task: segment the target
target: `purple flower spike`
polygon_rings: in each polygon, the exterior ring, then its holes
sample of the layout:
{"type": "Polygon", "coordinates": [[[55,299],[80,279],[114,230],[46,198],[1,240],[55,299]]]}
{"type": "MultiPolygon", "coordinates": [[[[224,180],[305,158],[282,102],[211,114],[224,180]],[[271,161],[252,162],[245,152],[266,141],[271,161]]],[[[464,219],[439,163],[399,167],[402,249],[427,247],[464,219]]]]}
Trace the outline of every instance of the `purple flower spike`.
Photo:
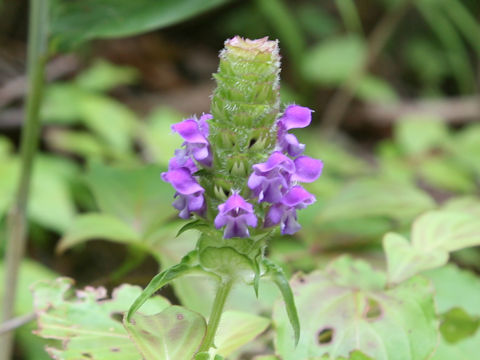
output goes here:
{"type": "Polygon", "coordinates": [[[267,202],[274,203],[279,202],[288,188],[289,187],[290,179],[295,170],[295,165],[293,161],[282,153],[277,151],[272,153],[266,162],[253,165],[254,172],[251,174],[248,180],[248,186],[253,191],[254,195],[258,197],[260,202],[266,201],[267,202]]]}
{"type": "Polygon", "coordinates": [[[279,129],[278,144],[278,149],[283,152],[284,152],[293,157],[298,156],[302,154],[305,148],[304,144],[299,143],[295,135],[287,133],[283,130],[283,135],[280,135],[281,131],[279,129]]]}
{"type": "Polygon", "coordinates": [[[289,130],[295,128],[303,128],[308,126],[311,122],[311,116],[312,110],[306,107],[295,105],[289,105],[286,109],[282,117],[278,120],[279,126],[288,131],[289,130]]]}
{"type": "Polygon", "coordinates": [[[219,212],[215,219],[214,223],[216,228],[219,229],[225,226],[224,237],[226,239],[236,237],[245,238],[249,236],[248,226],[253,227],[257,227],[257,219],[254,213],[252,205],[244,200],[239,194],[234,192],[227,200],[226,202],[218,206],[219,212]]]}
{"type": "Polygon", "coordinates": [[[310,205],[316,201],[315,197],[307,191],[302,186],[294,186],[286,193],[281,202],[273,205],[269,210],[265,219],[264,227],[269,227],[280,224],[281,232],[283,234],[287,234],[292,235],[302,228],[301,227],[297,220],[296,209],[302,209],[310,205]]]}
{"type": "Polygon", "coordinates": [[[207,120],[211,118],[211,115],[205,113],[200,120],[192,119],[187,119],[172,126],[172,130],[180,134],[185,141],[184,143],[186,152],[178,152],[177,155],[181,159],[180,162],[186,157],[193,155],[194,159],[203,165],[210,167],[212,164],[212,156],[209,143],[207,139],[209,132],[207,120]]]}
{"type": "Polygon", "coordinates": [[[172,204],[176,209],[180,211],[179,216],[184,219],[189,219],[191,212],[196,212],[200,214],[204,213],[205,204],[203,194],[205,191],[197,182],[191,174],[189,169],[185,167],[181,167],[176,169],[170,169],[168,172],[162,173],[161,177],[165,181],[171,183],[176,191],[175,196],[176,200],[172,204]]]}
{"type": "Polygon", "coordinates": [[[169,170],[175,170],[181,168],[185,168],[191,173],[189,174],[194,174],[198,169],[196,165],[192,159],[190,158],[185,158],[181,157],[176,154],[177,156],[174,157],[170,159],[168,167],[169,170]]]}
{"type": "Polygon", "coordinates": [[[301,182],[305,182],[309,183],[315,181],[320,175],[322,171],[323,167],[323,162],[319,160],[311,158],[307,156],[301,156],[294,160],[296,170],[294,176],[293,174],[292,180],[301,182]]]}

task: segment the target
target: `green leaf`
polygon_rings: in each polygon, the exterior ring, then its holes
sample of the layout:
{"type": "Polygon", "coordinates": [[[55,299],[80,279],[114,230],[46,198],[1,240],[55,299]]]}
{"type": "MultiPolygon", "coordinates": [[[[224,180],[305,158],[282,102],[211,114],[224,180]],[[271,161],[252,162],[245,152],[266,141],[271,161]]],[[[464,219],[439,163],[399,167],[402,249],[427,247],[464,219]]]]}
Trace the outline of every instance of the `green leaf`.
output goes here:
{"type": "Polygon", "coordinates": [[[86,70],[82,72],[75,78],[74,83],[80,87],[87,90],[103,92],[104,91],[108,91],[118,86],[131,84],[135,82],[138,76],[137,70],[135,68],[115,65],[104,60],[101,59],[96,61],[93,65],[86,70]]]}
{"type": "Polygon", "coordinates": [[[447,342],[452,343],[456,343],[475,334],[480,324],[480,318],[476,317],[472,317],[468,314],[462,309],[458,308],[455,308],[442,315],[441,320],[440,331],[443,337],[447,342]]]}
{"type": "MultiPolygon", "coordinates": [[[[106,299],[106,290],[102,288],[87,288],[74,294],[71,288],[73,280],[65,278],[60,278],[53,282],[37,284],[34,288],[35,310],[38,317],[38,329],[35,333],[44,338],[62,340],[57,347],[47,347],[48,351],[52,357],[66,360],[97,359],[139,359],[142,357],[129,337],[121,321],[122,316],[132,302],[142,292],[138,286],[124,285],[114,290],[111,299],[106,299]]],[[[159,296],[150,299],[143,309],[146,314],[152,314],[169,307],[169,301],[159,296]]]]}
{"type": "Polygon", "coordinates": [[[60,129],[51,129],[47,134],[46,139],[50,147],[60,152],[73,154],[88,159],[101,159],[107,155],[111,155],[108,147],[99,139],[89,132],[83,131],[75,131],[60,129]]]}
{"type": "Polygon", "coordinates": [[[361,99],[365,101],[371,102],[390,103],[394,102],[398,100],[398,96],[395,91],[393,87],[386,81],[378,77],[371,75],[364,75],[361,79],[355,89],[356,95],[361,99]]]}
{"type": "Polygon", "coordinates": [[[411,243],[399,235],[390,233],[385,236],[383,243],[387,258],[389,283],[397,283],[423,271],[441,266],[447,263],[450,252],[480,244],[480,223],[477,217],[469,213],[443,210],[439,211],[431,211],[419,217],[412,226],[411,243]]]}
{"type": "Polygon", "coordinates": [[[203,268],[220,276],[226,276],[244,280],[247,284],[254,280],[255,272],[255,268],[252,260],[230,247],[215,247],[209,246],[202,249],[199,255],[199,259],[200,263],[203,268]]]}
{"type": "Polygon", "coordinates": [[[302,331],[298,345],[295,346],[293,335],[288,326],[288,321],[279,302],[274,309],[274,323],[276,330],[276,352],[284,360],[313,359],[328,355],[327,359],[335,359],[339,357],[349,358],[352,352],[357,350],[376,360],[411,360],[426,359],[434,352],[437,342],[437,324],[433,299],[433,289],[429,281],[422,277],[416,277],[394,288],[384,290],[386,284],[384,274],[374,270],[360,260],[355,261],[349,258],[341,258],[331,263],[325,271],[315,271],[308,275],[298,275],[292,279],[291,285],[294,292],[302,331]],[[363,279],[362,284],[357,281],[363,279]]]}
{"type": "Polygon", "coordinates": [[[436,351],[431,360],[470,360],[478,358],[478,352],[480,341],[480,331],[477,330],[476,334],[472,337],[470,337],[453,344],[448,343],[443,337],[440,337],[439,345],[436,351]]]}
{"type": "Polygon", "coordinates": [[[76,217],[71,227],[66,232],[64,237],[62,238],[57,246],[57,251],[62,252],[82,242],[93,239],[104,239],[116,242],[125,243],[138,243],[140,240],[140,235],[135,232],[131,227],[111,215],[98,213],[92,213],[88,214],[83,214],[76,217]]]}
{"type": "Polygon", "coordinates": [[[191,360],[202,341],[206,331],[206,323],[204,318],[199,314],[179,306],[170,306],[158,314],[147,316],[139,314],[134,314],[130,321],[124,321],[125,327],[145,359],[146,360],[168,360],[172,359],[185,360],[191,360]]]}
{"type": "Polygon", "coordinates": [[[453,264],[448,264],[440,268],[428,271],[423,274],[433,282],[435,289],[435,295],[436,305],[438,313],[444,313],[458,307],[462,308],[469,314],[475,316],[480,317],[480,309],[479,305],[480,293],[480,279],[473,273],[469,271],[461,269],[457,266],[453,264]]]}
{"type": "Polygon", "coordinates": [[[161,168],[154,166],[149,166],[134,168],[111,167],[94,163],[87,174],[87,182],[93,193],[101,211],[105,213],[116,217],[127,224],[133,229],[143,235],[154,226],[161,224],[175,214],[171,204],[173,197],[173,190],[169,184],[164,182],[160,178],[161,168]]]}
{"type": "Polygon", "coordinates": [[[413,115],[404,116],[395,123],[394,136],[396,141],[404,152],[409,155],[417,155],[433,149],[436,147],[442,148],[444,144],[449,138],[448,128],[442,119],[435,116],[422,114],[411,114],[413,115]]]}
{"type": "Polygon", "coordinates": [[[135,300],[131,305],[129,309],[126,317],[126,321],[130,321],[135,312],[143,306],[143,305],[154,293],[173,280],[181,276],[188,274],[198,272],[202,272],[200,268],[196,266],[192,266],[182,263],[180,263],[167,269],[156,275],[142,292],[135,300]]]}
{"type": "Polygon", "coordinates": [[[52,42],[62,50],[69,50],[83,42],[97,38],[109,38],[130,36],[171,25],[184,20],[227,2],[224,0],[164,0],[160,1],[140,0],[135,1],[121,0],[84,0],[80,3],[64,0],[54,0],[52,4],[51,24],[52,42]]]}
{"type": "Polygon", "coordinates": [[[430,158],[425,161],[423,161],[419,167],[420,176],[427,182],[435,187],[449,191],[465,193],[470,193],[475,192],[476,186],[475,180],[470,171],[453,159],[447,158],[430,158]]]}
{"type": "Polygon", "coordinates": [[[181,235],[183,233],[189,230],[193,230],[210,229],[210,227],[205,221],[198,219],[189,222],[183,226],[181,227],[176,236],[177,237],[181,235]]]}
{"type": "Polygon", "coordinates": [[[236,350],[242,346],[248,343],[260,334],[266,330],[270,323],[270,320],[266,318],[243,312],[235,311],[225,311],[222,315],[219,328],[222,330],[216,334],[215,343],[218,353],[225,357],[227,357],[236,350]]]}
{"type": "Polygon", "coordinates": [[[171,126],[181,121],[183,116],[173,109],[166,107],[159,107],[152,112],[141,124],[140,129],[140,135],[138,140],[142,145],[144,149],[144,153],[153,161],[166,167],[173,154],[174,150],[180,147],[183,141],[180,136],[172,136],[171,126]]]}
{"type": "Polygon", "coordinates": [[[292,290],[288,281],[287,280],[283,271],[280,267],[269,260],[270,259],[265,258],[262,263],[265,267],[267,271],[267,275],[271,277],[272,280],[280,290],[290,325],[293,331],[294,343],[297,347],[300,337],[301,328],[294,296],[292,290]]]}
{"type": "Polygon", "coordinates": [[[406,183],[379,178],[362,178],[354,181],[345,186],[339,194],[328,201],[320,212],[318,218],[321,223],[339,220],[340,219],[349,219],[372,216],[385,216],[396,220],[403,221],[410,220],[423,211],[433,208],[435,204],[429,196],[412,185],[406,183]]]}
{"type": "Polygon", "coordinates": [[[363,66],[366,55],[366,44],[360,37],[353,35],[336,37],[323,41],[310,50],[306,52],[301,68],[303,76],[308,80],[324,85],[340,85],[363,66]]]}

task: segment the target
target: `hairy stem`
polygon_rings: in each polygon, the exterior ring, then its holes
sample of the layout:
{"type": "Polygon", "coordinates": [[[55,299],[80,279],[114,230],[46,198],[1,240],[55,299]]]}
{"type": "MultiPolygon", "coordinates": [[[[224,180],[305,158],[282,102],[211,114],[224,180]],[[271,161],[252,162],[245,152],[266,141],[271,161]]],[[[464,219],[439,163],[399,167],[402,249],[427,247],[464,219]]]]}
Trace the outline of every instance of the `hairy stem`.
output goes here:
{"type": "Polygon", "coordinates": [[[228,281],[222,280],[216,294],[212,309],[208,323],[207,330],[204,340],[198,352],[206,351],[210,348],[214,346],[214,341],[215,337],[220,321],[227,298],[231,290],[233,283],[231,279],[226,280],[228,281]]]}
{"type": "MultiPolygon", "coordinates": [[[[22,160],[20,176],[16,196],[9,214],[8,225],[8,234],[6,254],[6,270],[4,282],[6,289],[2,304],[2,320],[6,321],[12,318],[14,311],[15,298],[20,264],[24,251],[26,240],[26,212],[29,193],[29,188],[35,154],[37,150],[40,125],[39,114],[44,82],[44,71],[47,54],[48,8],[48,0],[31,0],[30,4],[28,49],[27,56],[28,90],[26,105],[26,117],[21,140],[21,156],[22,160]]],[[[7,360],[11,358],[12,342],[12,332],[3,335],[0,339],[0,360],[7,360]]]]}

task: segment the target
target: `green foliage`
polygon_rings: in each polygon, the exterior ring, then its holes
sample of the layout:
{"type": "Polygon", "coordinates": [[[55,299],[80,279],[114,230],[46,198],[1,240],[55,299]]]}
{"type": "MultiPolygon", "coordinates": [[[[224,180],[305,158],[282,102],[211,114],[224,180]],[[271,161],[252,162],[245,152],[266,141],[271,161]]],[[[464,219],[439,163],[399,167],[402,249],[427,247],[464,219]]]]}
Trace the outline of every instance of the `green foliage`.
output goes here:
{"type": "Polygon", "coordinates": [[[186,309],[179,306],[170,306],[160,312],[154,315],[147,316],[136,313],[129,321],[124,321],[124,325],[143,356],[145,360],[190,359],[193,357],[201,343],[206,331],[206,324],[205,320],[201,315],[186,309]]]}
{"type": "Polygon", "coordinates": [[[397,283],[403,281],[414,275],[426,270],[441,266],[447,263],[450,252],[480,244],[480,224],[477,217],[469,213],[441,210],[428,212],[418,218],[413,224],[410,243],[399,234],[389,233],[384,238],[383,243],[387,259],[389,283],[397,283]]]}
{"type": "Polygon", "coordinates": [[[51,23],[52,43],[54,48],[62,51],[69,50],[86,41],[98,38],[110,38],[130,36],[171,25],[203,12],[227,2],[226,0],[184,0],[180,1],[172,0],[155,1],[145,0],[133,1],[103,0],[99,1],[93,0],[83,1],[79,3],[66,0],[53,0],[51,10],[51,23]]]}
{"type": "Polygon", "coordinates": [[[426,359],[434,352],[437,341],[437,321],[435,317],[433,298],[433,290],[429,282],[424,278],[416,277],[396,287],[385,289],[386,281],[384,274],[374,270],[367,264],[359,260],[355,261],[349,258],[343,257],[333,262],[323,271],[316,271],[307,275],[298,275],[292,279],[292,287],[295,294],[302,332],[298,346],[295,347],[291,331],[286,324],[287,320],[278,303],[274,311],[274,319],[276,330],[276,351],[285,360],[316,358],[324,356],[328,359],[335,359],[340,356],[348,357],[351,351],[358,350],[375,359],[426,359]]]}
{"type": "MultiPolygon", "coordinates": [[[[66,278],[59,278],[54,282],[37,284],[34,288],[35,310],[38,317],[39,328],[36,333],[43,338],[62,340],[57,346],[49,346],[47,350],[54,357],[65,359],[90,359],[94,358],[113,359],[127,359],[140,358],[140,354],[135,346],[130,340],[121,320],[124,313],[135,298],[142,290],[138,287],[123,285],[114,291],[111,299],[106,299],[106,290],[102,288],[88,288],[73,295],[71,289],[73,281],[66,278]]],[[[153,314],[169,306],[169,301],[161,297],[157,296],[148,301],[143,310],[147,314],[153,314]]]]}

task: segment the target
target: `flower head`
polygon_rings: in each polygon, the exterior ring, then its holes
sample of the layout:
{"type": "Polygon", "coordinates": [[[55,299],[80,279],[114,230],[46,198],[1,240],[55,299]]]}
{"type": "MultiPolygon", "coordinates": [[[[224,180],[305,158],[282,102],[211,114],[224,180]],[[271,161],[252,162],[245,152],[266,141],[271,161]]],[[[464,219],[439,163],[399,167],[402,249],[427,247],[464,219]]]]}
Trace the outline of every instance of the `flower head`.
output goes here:
{"type": "Polygon", "coordinates": [[[225,226],[224,237],[225,239],[235,237],[245,238],[250,236],[249,233],[248,226],[253,227],[257,227],[257,219],[254,213],[252,205],[236,192],[234,192],[227,200],[226,202],[218,206],[219,212],[214,221],[215,227],[219,229],[225,226]]]}

